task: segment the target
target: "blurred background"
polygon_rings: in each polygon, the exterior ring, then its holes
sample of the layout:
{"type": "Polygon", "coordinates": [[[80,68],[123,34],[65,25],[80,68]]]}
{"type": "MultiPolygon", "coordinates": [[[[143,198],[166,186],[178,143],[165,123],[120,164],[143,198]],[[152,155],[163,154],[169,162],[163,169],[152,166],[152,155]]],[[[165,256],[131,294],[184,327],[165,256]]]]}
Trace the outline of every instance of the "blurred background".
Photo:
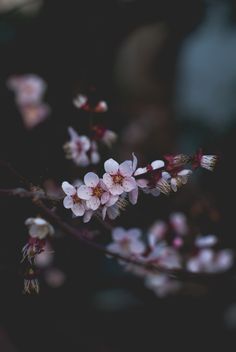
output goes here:
{"type": "MultiPolygon", "coordinates": [[[[94,85],[99,95],[108,102],[109,110],[98,120],[119,134],[118,142],[113,150],[104,152],[104,158],[112,157],[121,161],[136,153],[141,163],[149,162],[171,152],[191,153],[201,146],[207,154],[219,153],[220,163],[215,173],[198,172],[188,185],[171,197],[151,198],[145,195],[135,207],[131,207],[116,221],[120,226],[146,229],[157,219],[167,219],[172,211],[184,211],[202,234],[214,233],[221,238],[225,246],[236,249],[234,201],[235,197],[236,103],[236,2],[232,0],[76,0],[0,0],[0,159],[9,161],[34,183],[41,186],[53,179],[59,183],[70,177],[81,177],[85,171],[76,169],[65,157],[62,146],[68,140],[67,127],[72,126],[80,133],[85,133],[88,126],[86,114],[76,109],[71,102],[77,93],[86,91],[89,86],[94,85]],[[6,82],[10,76],[33,73],[43,78],[47,84],[46,100],[51,110],[49,117],[31,129],[27,129],[6,82]]],[[[207,282],[207,288],[199,286],[194,290],[170,297],[159,298],[145,288],[139,279],[124,272],[117,264],[82,246],[74,240],[57,231],[58,238],[53,242],[59,283],[43,279],[40,296],[22,296],[21,249],[27,239],[27,230],[24,225],[25,218],[38,214],[28,201],[0,199],[1,214],[0,259],[1,292],[0,297],[0,352],[52,351],[111,352],[142,350],[146,351],[157,350],[163,343],[167,350],[174,341],[175,348],[204,348],[208,342],[212,347],[221,346],[228,351],[236,344],[236,279],[234,275],[207,282]],[[193,341],[190,346],[187,337],[193,341]]],[[[16,187],[20,184],[5,169],[1,169],[1,188],[16,187]]],[[[107,239],[110,235],[105,233],[103,239],[107,239]]]]}

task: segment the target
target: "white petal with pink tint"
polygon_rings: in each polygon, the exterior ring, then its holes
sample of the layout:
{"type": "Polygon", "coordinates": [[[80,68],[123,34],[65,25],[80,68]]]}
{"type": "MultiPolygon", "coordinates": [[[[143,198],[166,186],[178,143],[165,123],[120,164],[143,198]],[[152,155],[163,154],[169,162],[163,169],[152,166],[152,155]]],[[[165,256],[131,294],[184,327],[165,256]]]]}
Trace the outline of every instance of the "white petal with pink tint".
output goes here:
{"type": "Polygon", "coordinates": [[[93,211],[91,210],[86,210],[83,218],[83,222],[86,223],[90,221],[92,217],[93,213],[93,211]]]}
{"type": "Polygon", "coordinates": [[[70,195],[74,195],[76,193],[76,189],[71,184],[66,181],[65,180],[62,184],[62,188],[65,194],[70,195]]]}
{"type": "Polygon", "coordinates": [[[86,186],[91,187],[95,187],[97,186],[99,182],[99,178],[95,173],[91,172],[90,172],[86,174],[84,178],[84,182],[86,186]]]}
{"type": "Polygon", "coordinates": [[[104,168],[106,172],[112,175],[114,175],[118,172],[119,168],[119,164],[113,159],[108,159],[104,164],[104,168]]]}
{"type": "Polygon", "coordinates": [[[110,197],[110,194],[108,192],[104,192],[101,197],[101,204],[103,204],[107,203],[110,197]]]}
{"type": "Polygon", "coordinates": [[[112,195],[121,195],[124,191],[123,187],[119,184],[113,184],[110,188],[109,190],[112,195]]]}
{"type": "Polygon", "coordinates": [[[103,181],[105,185],[109,188],[113,185],[113,180],[111,176],[107,173],[106,172],[103,176],[103,181]]]}
{"type": "Polygon", "coordinates": [[[129,200],[131,203],[131,204],[135,205],[137,203],[138,197],[138,187],[134,188],[130,193],[129,191],[129,200]]]}
{"type": "Polygon", "coordinates": [[[75,214],[73,215],[79,216],[83,216],[85,211],[85,209],[84,205],[77,203],[78,204],[74,204],[71,209],[73,210],[71,211],[75,214]]]}
{"type": "Polygon", "coordinates": [[[123,180],[122,185],[125,192],[129,192],[136,188],[137,184],[136,186],[136,182],[134,178],[132,177],[125,177],[123,180]]]}
{"type": "Polygon", "coordinates": [[[73,205],[73,200],[71,196],[66,196],[63,201],[63,204],[66,209],[70,209],[73,205]]]}
{"type": "Polygon", "coordinates": [[[84,185],[83,185],[79,187],[77,191],[77,196],[78,194],[79,198],[86,200],[87,200],[91,197],[92,193],[92,189],[91,188],[84,185]]]}
{"type": "Polygon", "coordinates": [[[125,176],[129,177],[133,174],[132,161],[126,161],[122,163],[121,163],[119,167],[120,174],[123,176],[125,176]]]}
{"type": "Polygon", "coordinates": [[[152,162],[151,165],[154,170],[164,167],[165,163],[161,160],[156,160],[152,162]]]}
{"type": "Polygon", "coordinates": [[[86,204],[88,208],[93,210],[97,210],[100,205],[100,201],[98,197],[94,196],[90,197],[90,199],[86,201],[86,204]]]}

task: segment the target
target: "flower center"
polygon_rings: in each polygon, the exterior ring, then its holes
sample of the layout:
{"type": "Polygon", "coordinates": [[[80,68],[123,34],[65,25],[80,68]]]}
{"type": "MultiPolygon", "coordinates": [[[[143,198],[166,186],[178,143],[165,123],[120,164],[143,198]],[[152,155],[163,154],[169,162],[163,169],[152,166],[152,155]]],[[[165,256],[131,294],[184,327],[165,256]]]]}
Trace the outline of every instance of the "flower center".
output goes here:
{"type": "Polygon", "coordinates": [[[117,174],[112,177],[113,178],[113,182],[116,184],[122,184],[123,178],[123,176],[119,174],[117,174]]]}
{"type": "Polygon", "coordinates": [[[81,200],[78,196],[76,192],[72,197],[74,204],[82,202],[81,201],[81,200]]]}
{"type": "Polygon", "coordinates": [[[104,190],[99,186],[98,186],[94,188],[93,191],[93,196],[95,196],[99,198],[101,197],[104,192],[104,190]]]}

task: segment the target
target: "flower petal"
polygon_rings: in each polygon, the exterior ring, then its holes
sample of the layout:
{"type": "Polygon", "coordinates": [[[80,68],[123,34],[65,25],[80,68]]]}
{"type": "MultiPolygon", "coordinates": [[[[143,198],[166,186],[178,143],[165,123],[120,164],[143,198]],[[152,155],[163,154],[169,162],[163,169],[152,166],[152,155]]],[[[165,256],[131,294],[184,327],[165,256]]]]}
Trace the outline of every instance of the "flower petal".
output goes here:
{"type": "Polygon", "coordinates": [[[101,204],[104,204],[108,202],[110,197],[110,193],[108,192],[104,192],[102,195],[101,200],[101,204]]]}
{"type": "Polygon", "coordinates": [[[164,167],[165,164],[164,161],[160,160],[156,160],[152,162],[151,165],[154,170],[164,167]]]}
{"type": "Polygon", "coordinates": [[[119,164],[113,159],[111,158],[107,160],[104,164],[104,168],[106,172],[112,175],[114,175],[118,172],[119,168],[119,164]]]}
{"type": "Polygon", "coordinates": [[[125,177],[130,177],[133,173],[132,161],[128,160],[130,161],[127,160],[120,164],[119,169],[121,175],[125,177]]]}
{"type": "Polygon", "coordinates": [[[114,241],[123,241],[121,240],[125,239],[126,235],[126,230],[124,228],[120,227],[117,227],[113,229],[112,233],[112,237],[114,241]]]}
{"type": "Polygon", "coordinates": [[[73,212],[75,216],[83,216],[85,212],[85,208],[83,204],[77,203],[73,205],[72,208],[72,212],[73,212]]]}
{"type": "Polygon", "coordinates": [[[129,200],[131,203],[131,204],[135,205],[137,203],[138,197],[138,187],[134,188],[130,193],[129,191],[128,197],[129,195],[129,200]]]}
{"type": "Polygon", "coordinates": [[[78,197],[82,199],[87,200],[91,197],[92,193],[92,189],[91,188],[84,185],[83,185],[79,187],[77,191],[77,193],[78,197]]]}
{"type": "Polygon", "coordinates": [[[120,195],[124,192],[124,188],[119,184],[113,184],[109,189],[110,193],[113,195],[120,195]]]}
{"type": "Polygon", "coordinates": [[[113,184],[113,180],[109,173],[105,173],[103,176],[103,180],[104,184],[108,187],[108,190],[113,184]]]}
{"type": "Polygon", "coordinates": [[[80,139],[81,144],[84,151],[88,151],[90,148],[90,139],[89,141],[88,137],[84,136],[81,136],[80,139]]]}
{"type": "Polygon", "coordinates": [[[73,200],[71,196],[66,196],[63,201],[63,204],[66,209],[70,209],[73,205],[73,200]]]}
{"type": "Polygon", "coordinates": [[[77,192],[76,191],[75,187],[68,182],[66,181],[65,180],[62,184],[62,188],[65,194],[68,195],[73,195],[77,192]]]}
{"type": "Polygon", "coordinates": [[[99,182],[99,178],[95,173],[91,172],[90,172],[86,174],[84,178],[84,182],[86,186],[91,187],[95,187],[97,186],[99,182]]]}
{"type": "Polygon", "coordinates": [[[86,210],[85,214],[84,215],[83,222],[86,223],[90,221],[92,217],[93,213],[93,211],[91,210],[86,210]]]}
{"type": "Polygon", "coordinates": [[[100,201],[98,197],[94,196],[90,197],[90,199],[86,201],[86,204],[88,208],[93,210],[97,210],[100,205],[100,201]]]}
{"type": "Polygon", "coordinates": [[[132,153],[133,159],[132,165],[133,171],[134,172],[136,170],[138,161],[137,158],[134,153],[132,153]]]}
{"type": "Polygon", "coordinates": [[[122,185],[125,192],[129,192],[136,188],[137,186],[135,179],[132,177],[125,177],[123,180],[122,185]]]}

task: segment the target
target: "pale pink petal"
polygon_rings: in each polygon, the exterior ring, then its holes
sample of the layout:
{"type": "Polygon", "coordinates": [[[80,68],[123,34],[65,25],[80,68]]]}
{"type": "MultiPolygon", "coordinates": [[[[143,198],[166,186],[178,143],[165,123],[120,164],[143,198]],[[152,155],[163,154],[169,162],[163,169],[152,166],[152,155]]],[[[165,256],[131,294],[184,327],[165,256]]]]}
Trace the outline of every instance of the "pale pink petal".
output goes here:
{"type": "Polygon", "coordinates": [[[133,241],[132,241],[130,245],[130,249],[132,254],[140,255],[141,254],[145,251],[145,246],[141,241],[137,240],[133,241]]]}
{"type": "Polygon", "coordinates": [[[138,161],[137,158],[134,153],[132,153],[133,159],[132,165],[133,171],[134,172],[136,170],[138,161]]]}
{"type": "Polygon", "coordinates": [[[112,206],[118,201],[119,197],[118,195],[114,196],[115,195],[110,195],[108,202],[106,204],[107,207],[111,207],[112,206]]]}
{"type": "Polygon", "coordinates": [[[85,208],[83,204],[77,203],[78,204],[74,204],[72,207],[72,212],[73,212],[75,216],[83,216],[85,212],[85,208]]]}
{"type": "Polygon", "coordinates": [[[99,163],[100,159],[100,154],[96,151],[92,151],[90,155],[92,164],[96,164],[99,163]]]}
{"type": "Polygon", "coordinates": [[[101,204],[104,204],[108,202],[110,197],[110,194],[108,192],[104,192],[102,195],[101,200],[101,204]]]}
{"type": "Polygon", "coordinates": [[[70,196],[66,196],[63,201],[63,204],[66,209],[70,209],[73,205],[73,200],[70,196]]]}
{"type": "Polygon", "coordinates": [[[77,191],[77,193],[78,197],[82,199],[87,200],[91,197],[92,193],[92,189],[84,185],[83,185],[79,187],[77,191]]]}
{"type": "Polygon", "coordinates": [[[70,137],[72,140],[76,140],[80,138],[76,131],[71,127],[68,128],[68,132],[70,136],[70,137]]]}
{"type": "Polygon", "coordinates": [[[104,206],[102,209],[102,219],[104,220],[106,216],[107,210],[107,206],[104,206]]]}
{"type": "Polygon", "coordinates": [[[110,158],[112,159],[108,159],[104,164],[104,168],[106,172],[112,175],[114,175],[118,172],[119,168],[119,165],[114,159],[110,158]]]}
{"type": "Polygon", "coordinates": [[[90,172],[86,174],[84,178],[84,182],[86,186],[91,187],[92,187],[92,188],[97,186],[99,182],[99,178],[95,173],[91,172],[90,172]]]}
{"type": "Polygon", "coordinates": [[[147,173],[147,168],[145,167],[143,168],[139,168],[135,171],[134,176],[136,176],[147,173]]]}
{"type": "Polygon", "coordinates": [[[120,164],[119,169],[120,174],[125,177],[126,175],[126,177],[130,177],[133,173],[132,161],[124,161],[124,162],[120,164]]]}
{"type": "Polygon", "coordinates": [[[178,173],[179,176],[190,176],[192,173],[192,171],[187,169],[183,169],[185,170],[182,170],[179,172],[178,173]]]}
{"type": "Polygon", "coordinates": [[[114,241],[121,241],[125,239],[126,237],[126,230],[124,228],[120,227],[117,227],[113,229],[112,233],[112,237],[114,241]]]}
{"type": "Polygon", "coordinates": [[[128,197],[129,195],[129,200],[131,203],[131,204],[135,205],[137,203],[138,197],[138,187],[134,188],[130,193],[129,191],[128,197]]]}
{"type": "Polygon", "coordinates": [[[154,170],[164,167],[165,163],[161,160],[156,160],[152,162],[151,165],[154,170]]]}
{"type": "Polygon", "coordinates": [[[174,192],[177,192],[178,188],[177,187],[177,182],[175,178],[172,178],[171,181],[171,187],[174,192]]]}
{"type": "Polygon", "coordinates": [[[138,228],[132,228],[128,230],[126,236],[131,239],[131,240],[140,238],[142,234],[142,231],[138,228]]]}
{"type": "Polygon", "coordinates": [[[105,185],[109,188],[113,185],[113,180],[109,173],[105,173],[103,176],[103,181],[105,185]]]}
{"type": "Polygon", "coordinates": [[[132,177],[125,177],[123,180],[122,185],[125,192],[129,192],[136,188],[137,186],[135,179],[132,177]]]}
{"type": "Polygon", "coordinates": [[[100,205],[100,201],[98,197],[94,196],[92,196],[88,201],[87,199],[86,204],[89,209],[96,210],[98,209],[100,205]]]}
{"type": "Polygon", "coordinates": [[[81,136],[80,139],[81,144],[84,151],[88,151],[90,148],[90,139],[89,141],[88,137],[84,136],[81,136]]]}
{"type": "Polygon", "coordinates": [[[90,221],[92,217],[93,213],[93,211],[91,210],[86,210],[86,211],[83,218],[83,222],[86,223],[90,221]]]}
{"type": "Polygon", "coordinates": [[[116,243],[112,243],[108,245],[107,248],[110,252],[119,254],[121,251],[121,250],[120,246],[116,243]]]}
{"type": "Polygon", "coordinates": [[[119,184],[113,184],[109,189],[110,193],[113,195],[121,195],[124,191],[123,187],[119,184]]]}
{"type": "Polygon", "coordinates": [[[137,185],[141,188],[146,188],[148,185],[148,180],[144,179],[137,179],[136,181],[137,185]]]}
{"type": "Polygon", "coordinates": [[[69,195],[73,195],[77,192],[76,191],[75,187],[66,181],[65,180],[62,184],[62,188],[65,194],[69,195]]]}

